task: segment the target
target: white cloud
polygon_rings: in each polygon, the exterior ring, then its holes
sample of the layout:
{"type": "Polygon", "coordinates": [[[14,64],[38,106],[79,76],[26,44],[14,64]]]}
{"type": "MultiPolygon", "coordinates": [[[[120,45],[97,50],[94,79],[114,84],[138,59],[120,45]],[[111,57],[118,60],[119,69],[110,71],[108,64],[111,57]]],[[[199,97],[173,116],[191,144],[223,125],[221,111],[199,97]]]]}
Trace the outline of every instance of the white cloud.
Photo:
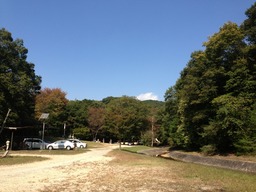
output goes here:
{"type": "Polygon", "coordinates": [[[139,95],[136,97],[137,99],[142,101],[147,100],[158,100],[158,96],[153,94],[152,92],[147,92],[149,93],[143,93],[139,95]]]}

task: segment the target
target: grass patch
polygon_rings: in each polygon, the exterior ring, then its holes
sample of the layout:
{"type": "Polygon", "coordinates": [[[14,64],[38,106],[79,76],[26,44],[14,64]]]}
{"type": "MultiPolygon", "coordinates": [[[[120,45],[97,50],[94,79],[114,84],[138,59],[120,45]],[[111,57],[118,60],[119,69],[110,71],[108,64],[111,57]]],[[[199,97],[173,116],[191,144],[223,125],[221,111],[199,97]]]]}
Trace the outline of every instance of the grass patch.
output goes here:
{"type": "MultiPolygon", "coordinates": [[[[110,163],[116,169],[120,169],[124,174],[128,173],[122,182],[129,181],[133,185],[140,185],[131,179],[134,178],[140,178],[140,183],[147,183],[147,187],[154,190],[156,186],[161,186],[158,191],[169,191],[170,188],[174,188],[178,191],[226,191],[239,192],[241,191],[254,192],[256,188],[256,174],[253,174],[213,167],[169,160],[161,158],[152,157],[128,152],[129,151],[115,150],[109,153],[109,155],[115,157],[110,163]]],[[[123,179],[120,175],[118,179],[123,179]]]]}
{"type": "Polygon", "coordinates": [[[183,167],[182,177],[194,180],[192,179],[198,178],[204,182],[210,185],[214,183],[218,183],[224,189],[227,191],[248,191],[246,192],[252,191],[250,192],[255,191],[256,187],[256,174],[248,173],[237,171],[227,169],[212,167],[201,165],[194,164],[190,163],[183,163],[184,169],[183,167]]]}
{"type": "Polygon", "coordinates": [[[31,163],[33,162],[46,160],[49,159],[45,157],[33,156],[9,156],[11,155],[8,156],[4,158],[0,158],[0,166],[7,165],[13,165],[20,164],[31,163]]]}
{"type": "Polygon", "coordinates": [[[37,156],[38,155],[72,155],[84,153],[88,151],[88,149],[86,148],[82,149],[79,148],[72,150],[61,149],[57,150],[47,150],[49,149],[41,150],[24,150],[10,151],[9,153],[14,155],[16,154],[20,155],[18,154],[26,155],[26,154],[30,156],[33,155],[37,156]]]}
{"type": "Polygon", "coordinates": [[[90,141],[85,141],[86,144],[87,142],[87,148],[100,148],[104,147],[107,143],[103,143],[90,141]]]}
{"type": "Polygon", "coordinates": [[[146,146],[140,145],[138,146],[124,147],[121,148],[122,150],[130,152],[137,153],[139,151],[144,150],[151,149],[153,148],[146,146]]]}

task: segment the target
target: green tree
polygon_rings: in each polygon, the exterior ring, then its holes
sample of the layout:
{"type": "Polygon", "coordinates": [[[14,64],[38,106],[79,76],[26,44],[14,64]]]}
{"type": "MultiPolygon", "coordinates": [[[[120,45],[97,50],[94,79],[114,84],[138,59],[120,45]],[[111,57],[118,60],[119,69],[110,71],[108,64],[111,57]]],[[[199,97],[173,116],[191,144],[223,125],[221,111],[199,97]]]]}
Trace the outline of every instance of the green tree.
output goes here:
{"type": "MultiPolygon", "coordinates": [[[[86,127],[87,130],[89,125],[88,118],[89,116],[88,111],[90,107],[101,107],[105,105],[101,102],[92,100],[89,100],[85,99],[81,101],[79,100],[74,100],[68,101],[65,112],[66,119],[66,123],[68,131],[72,134],[73,130],[78,128],[78,129],[86,127]]],[[[90,137],[92,138],[93,137],[92,133],[89,133],[90,137]]],[[[88,136],[88,133],[86,133],[87,134],[88,136]]]]}
{"type": "Polygon", "coordinates": [[[245,54],[246,64],[247,66],[246,71],[246,75],[244,79],[246,79],[246,82],[244,83],[245,89],[244,89],[247,93],[247,97],[250,97],[253,101],[253,103],[255,103],[256,93],[256,3],[254,3],[246,12],[247,19],[245,20],[241,26],[241,27],[244,31],[247,45],[244,52],[245,54]]]}
{"type": "Polygon", "coordinates": [[[183,143],[182,136],[178,130],[178,126],[179,120],[178,122],[177,107],[177,100],[176,91],[174,87],[171,87],[166,91],[165,96],[165,104],[164,109],[160,112],[160,116],[162,120],[161,123],[160,132],[160,136],[159,138],[164,145],[169,144],[171,148],[182,146],[183,143]]]}
{"type": "Polygon", "coordinates": [[[33,125],[34,121],[34,117],[35,97],[38,93],[40,89],[41,77],[35,74],[34,65],[33,63],[30,63],[26,60],[28,51],[24,46],[22,40],[20,39],[13,40],[11,33],[4,29],[0,29],[0,109],[1,107],[0,116],[0,121],[2,122],[9,108],[12,110],[8,120],[8,124],[14,126],[22,126],[33,125]]]}
{"type": "Polygon", "coordinates": [[[105,108],[101,107],[90,107],[88,110],[88,118],[89,128],[93,135],[93,140],[96,141],[98,133],[103,127],[105,123],[105,108]]]}
{"type": "Polygon", "coordinates": [[[241,26],[241,28],[245,30],[246,35],[246,39],[251,45],[255,45],[256,43],[256,12],[256,3],[254,3],[250,8],[246,10],[245,14],[247,17],[247,18],[243,23],[241,26]]]}
{"type": "MultiPolygon", "coordinates": [[[[236,24],[229,22],[222,27],[219,32],[210,37],[208,41],[204,44],[206,48],[205,51],[198,51],[193,53],[189,62],[185,69],[182,71],[180,79],[176,83],[175,87],[177,91],[177,110],[179,121],[176,132],[177,137],[179,142],[183,142],[183,147],[197,150],[212,141],[211,145],[216,145],[219,150],[229,150],[234,144],[235,139],[231,139],[227,140],[226,134],[218,134],[218,140],[221,145],[217,144],[217,139],[213,137],[215,131],[219,130],[230,131],[231,127],[223,129],[224,124],[218,123],[218,120],[220,111],[223,105],[217,105],[218,99],[227,94],[228,95],[238,96],[243,91],[246,80],[240,80],[247,75],[247,67],[244,63],[243,59],[244,55],[243,51],[246,45],[243,40],[244,39],[244,35],[242,31],[236,24]],[[212,134],[209,133],[211,129],[212,134]]],[[[225,116],[225,118],[231,119],[236,117],[226,117],[232,113],[225,116]]],[[[243,115],[237,116],[238,120],[243,115]]],[[[233,133],[230,137],[236,137],[233,133]]],[[[246,107],[243,108],[246,112],[246,107]]],[[[244,106],[247,105],[243,102],[244,106]]],[[[242,111],[236,111],[243,113],[242,111]]]]}
{"type": "MultiPolygon", "coordinates": [[[[247,72],[247,67],[244,61],[244,53],[243,51],[246,46],[243,40],[244,39],[244,35],[241,29],[235,24],[230,22],[224,25],[219,32],[214,34],[205,44],[206,48],[206,56],[210,65],[207,70],[215,72],[212,77],[213,84],[216,88],[216,94],[209,101],[211,105],[212,115],[209,119],[209,125],[205,126],[205,131],[203,135],[207,134],[211,135],[209,131],[210,130],[214,133],[221,133],[216,135],[216,137],[212,137],[213,145],[216,146],[218,151],[227,151],[232,150],[236,136],[237,131],[242,128],[246,128],[242,124],[238,125],[238,123],[242,121],[243,114],[247,112],[246,101],[238,97],[242,92],[246,79],[243,78],[247,72]],[[231,110],[230,105],[236,106],[240,106],[238,112],[236,116],[231,112],[222,114],[223,110],[231,110]],[[220,123],[220,116],[228,122],[226,123],[220,123]],[[231,123],[231,121],[237,122],[237,124],[231,123]],[[243,107],[240,107],[243,103],[243,107]]],[[[206,141],[209,142],[209,138],[208,136],[206,141]]]]}
{"type": "Polygon", "coordinates": [[[164,144],[164,142],[162,139],[161,135],[161,131],[160,126],[161,128],[162,118],[161,113],[164,107],[164,102],[155,100],[144,100],[146,101],[141,101],[142,105],[146,108],[147,120],[148,132],[144,132],[145,136],[143,134],[144,140],[148,140],[149,139],[144,139],[150,135],[147,133],[151,133],[150,138],[150,144],[147,143],[149,142],[144,142],[148,144],[146,145],[153,146],[154,144],[161,145],[159,144],[164,144]],[[160,142],[159,140],[160,138],[160,142]]]}
{"type": "Polygon", "coordinates": [[[72,136],[75,136],[73,137],[78,138],[82,140],[90,140],[91,135],[90,133],[90,129],[86,127],[81,127],[83,128],[74,128],[72,131],[72,136]]]}
{"type": "Polygon", "coordinates": [[[77,100],[72,101],[72,100],[67,103],[66,111],[67,119],[67,127],[69,127],[71,129],[82,127],[86,127],[88,126],[87,117],[87,111],[89,106],[89,102],[86,100],[81,101],[77,100]]]}
{"type": "Polygon", "coordinates": [[[248,132],[252,133],[248,128],[250,118],[248,115],[250,112],[250,107],[247,106],[248,102],[246,98],[242,97],[236,97],[226,94],[215,98],[212,102],[216,109],[216,115],[210,122],[209,126],[206,127],[204,133],[207,137],[205,138],[208,140],[209,144],[213,144],[220,151],[227,151],[234,150],[236,143],[239,143],[242,138],[248,137],[248,132]]]}
{"type": "Polygon", "coordinates": [[[142,131],[144,131],[147,126],[147,119],[146,110],[143,106],[141,102],[135,99],[130,97],[125,96],[120,98],[112,100],[108,103],[106,110],[106,125],[110,132],[112,133],[113,137],[116,137],[121,143],[121,140],[132,140],[139,139],[141,135],[142,131]]]}
{"type": "MultiPolygon", "coordinates": [[[[177,100],[175,102],[178,118],[178,124],[176,133],[171,134],[176,136],[176,141],[173,143],[179,143],[178,146],[182,146],[189,149],[199,149],[203,142],[201,135],[204,125],[208,123],[208,118],[211,114],[211,107],[209,106],[209,102],[216,94],[216,86],[213,85],[213,81],[212,77],[214,73],[213,71],[207,71],[207,60],[204,52],[200,51],[192,53],[191,58],[186,67],[181,73],[181,76],[176,83],[175,87],[176,91],[175,95],[174,95],[177,100]]],[[[171,113],[175,114],[174,112],[171,113]]],[[[176,121],[177,124],[177,118],[176,121]]]]}

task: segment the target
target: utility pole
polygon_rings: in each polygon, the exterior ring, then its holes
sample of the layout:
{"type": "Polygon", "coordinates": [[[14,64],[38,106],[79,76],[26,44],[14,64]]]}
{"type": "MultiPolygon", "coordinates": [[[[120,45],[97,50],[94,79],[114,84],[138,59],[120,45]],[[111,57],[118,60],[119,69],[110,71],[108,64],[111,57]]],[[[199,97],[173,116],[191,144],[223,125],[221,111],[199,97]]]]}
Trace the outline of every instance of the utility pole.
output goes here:
{"type": "Polygon", "coordinates": [[[65,138],[66,125],[66,123],[64,123],[64,128],[63,126],[64,130],[63,137],[65,138]]]}
{"type": "Polygon", "coordinates": [[[153,147],[154,143],[154,118],[152,115],[151,124],[152,137],[151,140],[151,147],[153,147]]]}

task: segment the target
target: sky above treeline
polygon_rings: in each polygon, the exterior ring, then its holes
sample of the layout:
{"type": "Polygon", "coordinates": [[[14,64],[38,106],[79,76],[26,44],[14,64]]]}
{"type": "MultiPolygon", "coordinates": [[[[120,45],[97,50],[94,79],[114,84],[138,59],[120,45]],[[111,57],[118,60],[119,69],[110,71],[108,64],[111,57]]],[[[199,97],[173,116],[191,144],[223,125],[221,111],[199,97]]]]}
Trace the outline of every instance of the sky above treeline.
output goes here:
{"type": "Polygon", "coordinates": [[[163,101],[166,90],[175,84],[182,70],[188,62],[192,52],[204,49],[203,44],[210,36],[219,31],[223,24],[229,21],[234,22],[239,25],[246,19],[245,12],[256,1],[250,0],[219,0],[215,1],[205,0],[96,0],[48,0],[40,1],[28,0],[24,1],[10,0],[0,0],[0,27],[11,32],[14,39],[18,38],[23,39],[25,47],[29,50],[27,61],[35,64],[35,73],[42,77],[42,88],[60,88],[66,93],[69,100],[81,100],[86,99],[101,100],[109,96],[119,97],[124,95],[136,97],[141,100],[150,99],[163,101]]]}

